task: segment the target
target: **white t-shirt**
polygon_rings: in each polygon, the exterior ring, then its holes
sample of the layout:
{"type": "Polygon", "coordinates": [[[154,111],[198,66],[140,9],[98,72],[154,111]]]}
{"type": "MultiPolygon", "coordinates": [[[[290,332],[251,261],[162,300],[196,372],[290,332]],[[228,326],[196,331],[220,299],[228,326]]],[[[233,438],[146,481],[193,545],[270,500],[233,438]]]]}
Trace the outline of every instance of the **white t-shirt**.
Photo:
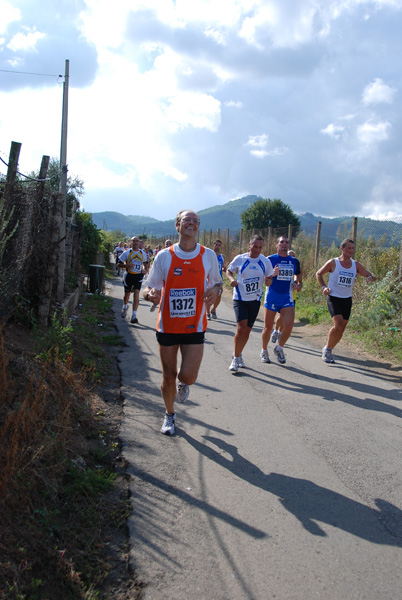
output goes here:
{"type": "Polygon", "coordinates": [[[128,266],[128,272],[132,274],[142,274],[142,265],[145,260],[144,253],[141,249],[136,250],[128,249],[121,254],[119,258],[120,262],[125,262],[131,255],[130,262],[128,266]]]}
{"type": "MultiPolygon", "coordinates": [[[[147,287],[154,288],[161,290],[168,274],[171,263],[171,255],[168,247],[159,251],[156,256],[147,279],[147,287]]],[[[205,248],[203,259],[203,264],[208,280],[204,289],[210,288],[222,281],[220,276],[218,264],[216,257],[215,252],[209,248],[205,248]]],[[[188,260],[196,258],[200,251],[200,244],[198,244],[193,252],[184,252],[177,243],[173,245],[174,253],[181,259],[188,260]]]]}
{"type": "Polygon", "coordinates": [[[273,273],[273,268],[270,260],[261,254],[258,258],[251,258],[248,252],[243,254],[237,255],[226,269],[233,273],[237,273],[237,278],[238,286],[233,288],[233,299],[247,301],[260,301],[263,293],[263,285],[265,277],[270,277],[273,273]]]}

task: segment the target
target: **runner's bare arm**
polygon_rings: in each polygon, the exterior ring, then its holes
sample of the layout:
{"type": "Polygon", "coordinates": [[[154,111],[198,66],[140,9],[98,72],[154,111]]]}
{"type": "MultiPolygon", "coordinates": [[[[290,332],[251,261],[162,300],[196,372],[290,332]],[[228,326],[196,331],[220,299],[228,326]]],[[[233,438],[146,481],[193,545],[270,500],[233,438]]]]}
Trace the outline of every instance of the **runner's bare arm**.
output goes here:
{"type": "Polygon", "coordinates": [[[238,282],[237,281],[234,277],[234,273],[229,270],[227,270],[226,273],[226,275],[230,282],[232,288],[238,286],[238,282]]]}
{"type": "Polygon", "coordinates": [[[370,272],[362,265],[360,263],[356,262],[356,267],[358,274],[366,278],[367,282],[371,282],[376,280],[376,277],[370,272]]]}
{"type": "Polygon", "coordinates": [[[323,275],[330,272],[333,272],[335,268],[335,259],[331,259],[325,263],[316,273],[316,278],[318,283],[322,289],[324,295],[330,295],[331,289],[328,287],[323,278],[323,275]]]}

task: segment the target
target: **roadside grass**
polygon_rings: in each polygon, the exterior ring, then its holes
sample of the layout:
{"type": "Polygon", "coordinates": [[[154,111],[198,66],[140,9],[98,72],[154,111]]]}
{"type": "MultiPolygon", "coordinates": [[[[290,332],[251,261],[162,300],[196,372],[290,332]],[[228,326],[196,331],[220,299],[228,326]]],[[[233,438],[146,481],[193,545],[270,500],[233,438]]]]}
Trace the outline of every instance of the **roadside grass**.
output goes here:
{"type": "MultiPolygon", "coordinates": [[[[120,584],[115,584],[116,594],[111,596],[107,591],[110,579],[117,578],[120,582],[127,573],[127,561],[123,548],[126,538],[126,520],[131,511],[118,436],[121,410],[118,375],[112,368],[122,339],[114,333],[110,299],[100,295],[85,295],[73,327],[55,319],[47,332],[22,330],[9,325],[0,330],[0,488],[0,597],[5,599],[88,600],[115,597],[120,584]],[[119,552],[112,548],[114,538],[119,538],[122,547],[119,552]]],[[[139,598],[141,594],[129,576],[130,598],[139,598]]]]}

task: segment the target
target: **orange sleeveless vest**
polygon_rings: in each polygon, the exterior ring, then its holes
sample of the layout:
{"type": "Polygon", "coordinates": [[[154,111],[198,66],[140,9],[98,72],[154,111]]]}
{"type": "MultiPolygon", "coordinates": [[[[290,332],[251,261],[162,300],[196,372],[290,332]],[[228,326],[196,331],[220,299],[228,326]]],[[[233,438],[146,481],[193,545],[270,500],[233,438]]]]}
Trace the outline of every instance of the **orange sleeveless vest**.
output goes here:
{"type": "Polygon", "coordinates": [[[206,275],[203,260],[203,256],[205,252],[205,247],[201,245],[199,254],[195,258],[188,260],[177,257],[172,246],[168,249],[171,254],[171,264],[163,288],[157,322],[157,331],[168,333],[190,333],[206,331],[207,325],[205,303],[200,299],[206,288],[206,275]]]}

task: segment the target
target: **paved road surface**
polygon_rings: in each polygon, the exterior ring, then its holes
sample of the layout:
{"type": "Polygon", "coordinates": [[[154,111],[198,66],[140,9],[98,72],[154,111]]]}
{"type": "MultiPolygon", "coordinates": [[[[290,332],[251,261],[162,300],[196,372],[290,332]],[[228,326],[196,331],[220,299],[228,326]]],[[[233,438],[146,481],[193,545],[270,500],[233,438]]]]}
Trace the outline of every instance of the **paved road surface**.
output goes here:
{"type": "Polygon", "coordinates": [[[160,393],[160,365],[155,333],[156,312],[150,313],[148,303],[141,301],[138,316],[140,324],[134,326],[120,317],[122,289],[117,277],[112,292],[117,325],[127,344],[120,356],[125,415],[121,435],[130,472],[133,513],[128,522],[132,539],[131,563],[145,587],[144,600],[399,600],[402,596],[402,402],[401,371],[376,369],[374,361],[364,361],[358,353],[340,358],[334,366],[322,363],[319,349],[306,345],[297,326],[286,351],[287,365],[263,364],[259,360],[261,323],[257,324],[243,353],[247,368],[234,375],[229,371],[235,326],[231,303],[222,303],[218,312],[219,320],[211,322],[207,332],[204,357],[198,382],[192,386],[188,403],[177,405],[177,436],[170,438],[159,433],[164,411],[160,393]]]}

